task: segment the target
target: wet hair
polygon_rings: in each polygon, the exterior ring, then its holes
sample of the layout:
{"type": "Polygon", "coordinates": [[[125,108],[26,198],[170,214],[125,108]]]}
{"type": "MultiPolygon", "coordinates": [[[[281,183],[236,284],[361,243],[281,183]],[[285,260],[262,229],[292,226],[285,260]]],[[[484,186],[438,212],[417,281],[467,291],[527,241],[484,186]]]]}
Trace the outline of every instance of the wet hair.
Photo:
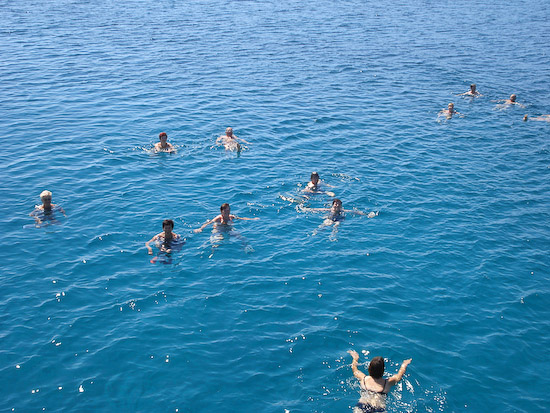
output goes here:
{"type": "Polygon", "coordinates": [[[163,137],[166,137],[167,139],[167,134],[165,132],[161,132],[159,135],[159,139],[163,137]]]}
{"type": "Polygon", "coordinates": [[[377,378],[381,378],[384,372],[385,367],[384,360],[382,357],[378,356],[373,358],[370,362],[368,367],[369,375],[374,378],[377,379],[377,378]]]}
{"type": "Polygon", "coordinates": [[[472,84],[471,83],[470,88],[476,88],[476,84],[472,84]]]}
{"type": "Polygon", "coordinates": [[[165,225],[169,225],[173,228],[172,229],[174,228],[174,224],[173,220],[169,219],[165,219],[162,224],[163,229],[165,225]]]}
{"type": "Polygon", "coordinates": [[[332,206],[333,205],[337,203],[340,203],[338,204],[342,205],[342,201],[340,199],[336,198],[334,198],[332,202],[332,206]]]}
{"type": "Polygon", "coordinates": [[[311,175],[310,179],[311,179],[312,181],[315,176],[318,180],[319,179],[319,175],[318,172],[312,172],[311,175]]]}
{"type": "Polygon", "coordinates": [[[47,190],[45,190],[40,193],[40,199],[44,198],[45,197],[50,197],[51,199],[52,195],[52,192],[47,190]]]}
{"type": "Polygon", "coordinates": [[[225,203],[220,206],[220,210],[222,213],[224,209],[229,208],[230,208],[230,205],[227,203],[225,203]]]}

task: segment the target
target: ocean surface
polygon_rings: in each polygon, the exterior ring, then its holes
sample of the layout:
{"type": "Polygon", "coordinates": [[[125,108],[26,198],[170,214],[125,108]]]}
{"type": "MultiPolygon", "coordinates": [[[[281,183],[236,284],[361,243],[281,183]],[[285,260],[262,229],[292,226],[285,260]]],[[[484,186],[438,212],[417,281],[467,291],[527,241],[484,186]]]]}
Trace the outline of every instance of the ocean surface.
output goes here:
{"type": "Polygon", "coordinates": [[[0,411],[147,412],[349,412],[359,398],[359,386],[351,371],[349,348],[360,352],[360,369],[366,372],[369,359],[379,354],[386,359],[386,377],[396,373],[403,359],[413,358],[404,378],[387,398],[387,412],[546,412],[550,401],[550,122],[521,121],[523,116],[550,114],[550,3],[546,1],[291,1],[66,1],[0,0],[0,128],[3,136],[0,157],[0,261],[0,411]],[[380,213],[373,218],[349,212],[339,226],[321,226],[327,213],[309,208],[329,208],[332,197],[324,192],[305,198],[302,191],[314,170],[349,210],[380,213]],[[174,219],[176,232],[187,240],[181,249],[152,263],[143,243],[162,230],[162,219],[174,219]],[[53,192],[53,201],[66,211],[57,224],[34,227],[31,213],[45,188],[53,192]],[[236,216],[260,219],[234,222],[233,232],[191,231],[216,215],[225,201],[236,216]],[[251,145],[240,153],[228,152],[213,143],[229,126],[251,145]],[[150,152],[163,130],[178,150],[175,154],[150,152]],[[463,116],[437,118],[450,101],[463,116]],[[484,96],[474,99],[455,95],[467,91],[473,82],[484,96]],[[523,106],[494,107],[514,93],[523,106]]]}

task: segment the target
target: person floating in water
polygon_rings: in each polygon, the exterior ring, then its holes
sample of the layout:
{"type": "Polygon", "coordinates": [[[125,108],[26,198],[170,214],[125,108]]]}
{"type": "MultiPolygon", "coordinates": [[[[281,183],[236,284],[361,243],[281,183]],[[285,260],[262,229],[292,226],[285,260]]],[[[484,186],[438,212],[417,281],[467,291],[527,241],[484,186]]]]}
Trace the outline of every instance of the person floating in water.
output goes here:
{"type": "Polygon", "coordinates": [[[440,111],[438,117],[443,116],[444,116],[448,119],[450,119],[454,114],[458,115],[462,117],[463,115],[454,109],[454,103],[450,102],[452,103],[449,103],[447,109],[444,109],[440,111]]]}
{"type": "Polygon", "coordinates": [[[210,240],[212,248],[212,252],[209,257],[210,259],[213,255],[215,250],[224,238],[224,234],[228,234],[230,236],[234,236],[242,242],[245,252],[253,252],[254,250],[248,243],[246,239],[238,232],[233,229],[232,225],[234,220],[259,220],[258,217],[251,218],[239,217],[230,213],[230,205],[227,203],[223,203],[220,208],[220,215],[218,215],[212,219],[207,221],[200,227],[194,230],[195,233],[199,233],[210,224],[214,224],[210,240]]]}
{"type": "Polygon", "coordinates": [[[221,136],[217,138],[216,143],[218,145],[224,145],[226,150],[239,152],[242,148],[240,142],[247,144],[251,144],[245,140],[234,135],[232,127],[228,127],[225,132],[225,135],[221,135],[221,136]]]}
{"type": "Polygon", "coordinates": [[[172,153],[176,151],[174,147],[174,146],[167,142],[168,137],[166,133],[162,131],[159,135],[159,138],[160,142],[156,143],[154,147],[154,151],[157,152],[167,152],[172,153]]]}
{"type": "Polygon", "coordinates": [[[232,224],[234,220],[259,220],[258,217],[251,218],[239,217],[235,215],[230,214],[230,205],[227,203],[223,203],[220,208],[220,214],[204,223],[201,227],[194,230],[195,233],[199,233],[210,224],[214,224],[214,228],[216,228],[220,225],[228,225],[232,224]]]}
{"type": "Polygon", "coordinates": [[[374,357],[370,362],[368,368],[369,375],[364,374],[357,367],[359,356],[357,352],[349,349],[348,353],[352,356],[353,360],[351,366],[354,376],[358,379],[360,384],[361,394],[359,401],[354,408],[353,413],[363,413],[386,412],[386,396],[394,385],[400,381],[407,370],[407,366],[411,363],[412,359],[404,360],[397,374],[394,375],[387,379],[383,378],[385,366],[383,357],[374,357]]]}
{"type": "Polygon", "coordinates": [[[483,96],[481,93],[476,90],[476,84],[471,84],[470,86],[470,90],[464,93],[458,94],[458,96],[462,96],[477,97],[483,96]]]}
{"type": "Polygon", "coordinates": [[[516,94],[511,94],[513,95],[510,95],[509,99],[496,101],[502,103],[497,104],[495,108],[502,109],[506,108],[512,105],[516,105],[519,107],[524,108],[526,107],[522,104],[516,101],[517,97],[516,94]]]}
{"type": "Polygon", "coordinates": [[[62,207],[58,205],[52,204],[52,192],[45,190],[40,193],[40,198],[42,202],[42,205],[36,205],[34,211],[28,214],[35,219],[35,226],[38,227],[43,225],[51,224],[55,224],[59,223],[54,216],[54,212],[59,212],[66,216],[66,214],[62,207]]]}
{"type": "Polygon", "coordinates": [[[159,249],[159,253],[156,257],[151,260],[151,263],[155,263],[159,258],[167,256],[169,261],[165,263],[171,263],[170,253],[174,250],[181,246],[181,239],[179,235],[173,232],[174,226],[173,220],[169,219],[165,219],[162,224],[163,232],[160,233],[154,236],[148,241],[145,244],[149,255],[153,255],[153,251],[150,245],[154,241],[159,249]]]}
{"type": "Polygon", "coordinates": [[[309,208],[300,206],[301,211],[328,211],[329,215],[325,218],[322,224],[314,231],[312,235],[316,235],[319,229],[329,226],[333,226],[331,237],[335,237],[336,233],[338,232],[338,228],[340,224],[345,218],[345,213],[352,213],[358,215],[364,215],[369,218],[373,218],[378,215],[378,212],[371,212],[367,214],[361,211],[351,210],[346,210],[342,208],[342,201],[336,197],[332,202],[331,208],[309,208]]]}
{"type": "Polygon", "coordinates": [[[533,117],[529,118],[527,114],[525,114],[523,118],[523,121],[531,120],[534,121],[541,121],[550,122],[550,114],[533,117]]]}
{"type": "Polygon", "coordinates": [[[318,172],[312,172],[311,174],[310,181],[304,189],[303,192],[308,193],[325,193],[333,198],[336,195],[330,191],[324,191],[321,187],[333,187],[321,181],[318,172]]]}

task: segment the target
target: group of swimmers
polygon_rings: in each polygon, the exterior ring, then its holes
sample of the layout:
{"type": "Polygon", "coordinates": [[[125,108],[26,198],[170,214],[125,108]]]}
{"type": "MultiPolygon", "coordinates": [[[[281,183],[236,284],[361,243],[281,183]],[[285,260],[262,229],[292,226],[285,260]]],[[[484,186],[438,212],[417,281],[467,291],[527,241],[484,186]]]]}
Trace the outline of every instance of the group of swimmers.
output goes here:
{"type": "MultiPolygon", "coordinates": [[[[231,213],[230,205],[226,202],[220,206],[220,214],[202,224],[199,228],[193,230],[194,233],[201,233],[208,225],[213,225],[213,237],[211,237],[212,245],[213,249],[217,247],[217,242],[224,238],[222,233],[226,232],[242,240],[246,251],[253,251],[240,234],[232,229],[233,222],[237,220],[259,220],[258,217],[250,218],[237,216],[231,213]]],[[[333,226],[332,237],[337,233],[339,225],[345,218],[345,214],[348,213],[367,216],[369,218],[373,218],[378,215],[378,212],[372,212],[366,213],[361,211],[345,209],[344,210],[341,199],[333,198],[330,208],[313,208],[305,207],[301,201],[298,207],[300,211],[329,212],[322,224],[313,233],[313,235],[317,234],[318,230],[324,227],[333,226]]],[[[184,241],[179,234],[173,233],[174,225],[174,221],[166,219],[162,224],[163,232],[154,236],[144,244],[150,256],[154,254],[150,244],[154,243],[159,250],[159,254],[165,256],[170,254],[174,248],[179,249],[184,241]]],[[[335,198],[334,192],[323,189],[331,186],[321,181],[318,172],[313,172],[308,183],[304,189],[303,192],[307,199],[309,194],[326,194],[335,198]]],[[[158,261],[159,255],[150,261],[154,263],[158,261]]],[[[165,263],[172,262],[168,258],[165,263]]]]}
{"type": "MultiPolygon", "coordinates": [[[[231,127],[227,127],[224,135],[219,136],[216,140],[216,145],[223,145],[225,149],[230,151],[239,152],[243,149],[242,143],[250,145],[251,143],[241,138],[239,138],[233,133],[233,129],[231,127]]],[[[172,144],[167,141],[169,136],[164,132],[159,133],[159,142],[154,145],[153,150],[155,152],[166,152],[170,153],[177,152],[175,148],[172,144]]]]}
{"type": "MultiPolygon", "coordinates": [[[[359,356],[355,350],[349,350],[352,360],[351,368],[354,376],[358,379],[360,388],[360,399],[353,409],[354,413],[365,413],[384,412],[386,405],[386,396],[394,385],[400,381],[405,373],[412,359],[404,360],[397,374],[385,379],[383,377],[385,366],[383,357],[373,357],[368,366],[368,375],[357,369],[359,356]]],[[[346,213],[365,215],[370,218],[377,216],[378,212],[365,213],[355,210],[344,209],[341,200],[335,197],[333,192],[324,188],[332,187],[321,181],[318,172],[313,172],[308,183],[303,191],[304,195],[323,193],[334,198],[330,208],[309,208],[300,203],[298,208],[303,211],[312,211],[329,212],[320,227],[333,226],[333,234],[338,228],[346,213]]],[[[171,252],[181,247],[183,241],[181,236],[174,232],[174,221],[166,218],[162,223],[162,232],[155,235],[145,244],[149,255],[153,255],[152,242],[159,248],[159,255],[150,261],[155,263],[161,254],[170,256],[171,252]]],[[[58,223],[53,213],[58,212],[66,216],[65,211],[58,205],[52,203],[52,192],[45,190],[39,195],[43,205],[37,205],[31,215],[35,220],[36,226],[40,226],[44,223],[58,223]]],[[[258,220],[258,217],[251,218],[243,217],[232,214],[229,203],[223,203],[220,208],[220,214],[202,224],[199,228],[194,229],[193,233],[201,233],[209,224],[214,226],[213,232],[219,231],[220,227],[230,228],[234,220],[258,220]]],[[[244,147],[240,144],[252,144],[237,137],[233,132],[232,128],[228,127],[223,135],[217,138],[216,145],[223,145],[227,151],[240,151],[244,147]]],[[[162,131],[159,135],[159,142],[154,145],[153,151],[172,153],[176,151],[175,147],[168,142],[168,135],[162,131]]],[[[517,96],[513,93],[508,99],[500,101],[499,108],[514,105],[524,108],[525,106],[517,102],[517,96]]],[[[451,101],[446,109],[442,110],[439,114],[450,118],[454,115],[464,116],[454,109],[454,105],[451,101]]],[[[469,96],[474,98],[483,96],[476,88],[476,84],[472,84],[469,91],[458,96],[469,96]]],[[[545,115],[529,118],[527,114],[523,116],[524,121],[530,120],[550,122],[550,115],[545,115]]]]}
{"type": "MultiPolygon", "coordinates": [[[[504,109],[510,106],[515,105],[521,108],[525,108],[525,106],[517,101],[517,94],[511,94],[509,98],[496,101],[497,102],[496,109],[504,109]]],[[[438,117],[444,116],[449,120],[453,115],[457,115],[463,117],[464,115],[454,109],[454,103],[450,102],[447,108],[440,111],[438,117]]],[[[457,95],[462,96],[470,97],[474,98],[483,96],[477,89],[476,84],[471,84],[470,89],[466,92],[457,95]]],[[[530,118],[525,114],[522,121],[532,120],[537,121],[545,121],[550,122],[550,115],[543,115],[530,118]]]]}

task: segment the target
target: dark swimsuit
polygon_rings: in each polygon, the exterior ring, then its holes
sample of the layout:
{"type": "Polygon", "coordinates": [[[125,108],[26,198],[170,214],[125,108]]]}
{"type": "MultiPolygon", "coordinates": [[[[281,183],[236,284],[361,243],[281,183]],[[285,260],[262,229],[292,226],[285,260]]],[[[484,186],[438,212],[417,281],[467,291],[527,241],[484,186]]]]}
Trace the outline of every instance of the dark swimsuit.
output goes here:
{"type": "MultiPolygon", "coordinates": [[[[362,413],[381,413],[387,411],[383,408],[375,407],[368,403],[359,402],[355,405],[360,411],[362,413]]],[[[367,389],[368,392],[376,393],[385,395],[388,394],[384,391],[386,387],[387,382],[387,378],[385,380],[382,391],[378,392],[373,391],[367,389]]]]}

